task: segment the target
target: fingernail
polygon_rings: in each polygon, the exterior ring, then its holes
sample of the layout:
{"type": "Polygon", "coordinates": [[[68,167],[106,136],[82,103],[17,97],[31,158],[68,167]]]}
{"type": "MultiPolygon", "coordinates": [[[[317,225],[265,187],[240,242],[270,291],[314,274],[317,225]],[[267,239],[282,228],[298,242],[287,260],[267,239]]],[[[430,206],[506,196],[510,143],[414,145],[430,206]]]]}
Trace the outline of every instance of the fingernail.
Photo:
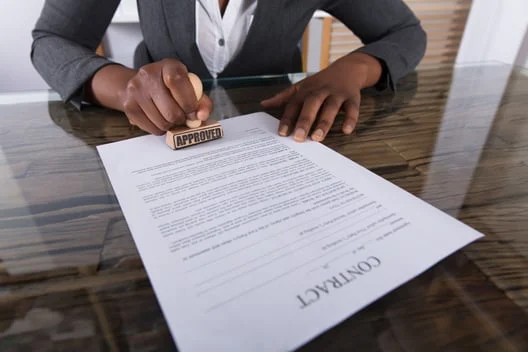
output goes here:
{"type": "Polygon", "coordinates": [[[322,130],[323,129],[318,129],[313,133],[311,138],[316,141],[322,141],[324,133],[322,130]]]}
{"type": "Polygon", "coordinates": [[[351,134],[353,130],[353,127],[350,125],[346,125],[345,127],[344,125],[343,132],[348,135],[349,134],[351,134]]]}
{"type": "Polygon", "coordinates": [[[195,120],[197,118],[196,116],[196,112],[192,112],[188,114],[187,115],[187,119],[191,120],[195,120]]]}
{"type": "Polygon", "coordinates": [[[279,135],[282,136],[287,136],[288,134],[288,126],[286,125],[281,125],[279,129],[279,135]]]}
{"type": "Polygon", "coordinates": [[[297,128],[295,131],[294,135],[294,139],[297,141],[301,142],[305,140],[306,136],[306,132],[301,128],[297,128]]]}

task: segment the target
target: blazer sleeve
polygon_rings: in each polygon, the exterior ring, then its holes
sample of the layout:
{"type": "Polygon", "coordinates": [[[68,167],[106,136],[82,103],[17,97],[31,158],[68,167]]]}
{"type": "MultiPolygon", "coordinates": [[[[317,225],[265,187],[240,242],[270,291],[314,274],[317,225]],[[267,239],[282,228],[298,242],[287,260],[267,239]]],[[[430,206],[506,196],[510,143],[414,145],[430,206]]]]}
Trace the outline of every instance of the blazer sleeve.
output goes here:
{"type": "Polygon", "coordinates": [[[96,48],[100,43],[118,5],[121,0],[46,0],[43,9],[32,33],[33,41],[31,51],[31,59],[34,66],[39,73],[50,86],[59,93],[65,101],[71,101],[76,105],[82,103],[83,86],[99,69],[113,62],[95,54],[96,48]]]}
{"type": "Polygon", "coordinates": [[[323,9],[346,25],[363,42],[364,46],[356,51],[367,53],[379,59],[384,67],[384,74],[378,87],[383,88],[387,86],[394,90],[397,82],[403,77],[414,70],[423,57],[426,49],[427,37],[418,19],[405,3],[401,0],[329,0],[323,9]]]}

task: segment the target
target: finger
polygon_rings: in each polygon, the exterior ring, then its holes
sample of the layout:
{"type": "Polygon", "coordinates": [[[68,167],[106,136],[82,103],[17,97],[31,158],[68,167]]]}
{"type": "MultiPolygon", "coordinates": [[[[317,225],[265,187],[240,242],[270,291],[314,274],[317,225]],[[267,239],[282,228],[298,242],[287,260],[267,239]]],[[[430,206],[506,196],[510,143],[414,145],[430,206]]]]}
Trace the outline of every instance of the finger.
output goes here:
{"type": "Polygon", "coordinates": [[[280,92],[274,96],[268,99],[262,100],[261,105],[265,108],[278,108],[283,106],[289,102],[293,96],[297,93],[298,89],[298,85],[293,85],[280,92]]]}
{"type": "Polygon", "coordinates": [[[302,107],[302,102],[297,100],[298,99],[293,98],[286,106],[283,113],[280,123],[279,130],[278,132],[280,136],[288,136],[291,132],[296,121],[300,111],[302,107]]]}
{"type": "Polygon", "coordinates": [[[312,140],[320,142],[323,141],[334,122],[335,118],[338,113],[343,103],[342,99],[338,99],[338,98],[334,96],[329,96],[325,101],[322,107],[320,112],[318,121],[316,125],[315,131],[311,135],[312,140]]]}
{"type": "Polygon", "coordinates": [[[173,126],[184,125],[185,123],[186,115],[179,105],[176,102],[173,98],[168,88],[161,84],[155,91],[152,95],[152,100],[156,108],[160,113],[162,118],[167,121],[173,126]]]}
{"type": "Polygon", "coordinates": [[[352,133],[356,126],[358,121],[359,116],[360,98],[359,92],[354,98],[348,100],[344,103],[344,107],[345,115],[342,129],[344,133],[348,135],[352,133]]]}
{"type": "Polygon", "coordinates": [[[162,69],[162,73],[163,81],[174,99],[186,115],[186,118],[192,120],[196,119],[197,98],[191,82],[188,76],[188,72],[185,66],[180,63],[168,62],[162,69]]]}
{"type": "Polygon", "coordinates": [[[306,139],[307,135],[311,128],[314,122],[321,107],[325,101],[328,96],[328,93],[324,91],[320,91],[309,95],[304,102],[303,107],[300,113],[295,127],[294,138],[297,142],[302,142],[306,139]]]}
{"type": "Polygon", "coordinates": [[[213,109],[213,104],[211,100],[207,95],[203,95],[201,99],[198,101],[197,112],[197,118],[202,121],[206,121],[209,117],[213,109]]]}
{"type": "Polygon", "coordinates": [[[146,116],[149,121],[157,127],[160,131],[166,131],[173,127],[173,123],[170,122],[165,119],[157,108],[154,103],[150,97],[140,97],[136,99],[139,106],[146,116]]]}
{"type": "Polygon", "coordinates": [[[162,135],[163,131],[157,128],[147,117],[143,111],[137,103],[132,100],[130,100],[124,103],[124,107],[125,113],[131,124],[137,126],[144,131],[156,135],[162,135]]]}

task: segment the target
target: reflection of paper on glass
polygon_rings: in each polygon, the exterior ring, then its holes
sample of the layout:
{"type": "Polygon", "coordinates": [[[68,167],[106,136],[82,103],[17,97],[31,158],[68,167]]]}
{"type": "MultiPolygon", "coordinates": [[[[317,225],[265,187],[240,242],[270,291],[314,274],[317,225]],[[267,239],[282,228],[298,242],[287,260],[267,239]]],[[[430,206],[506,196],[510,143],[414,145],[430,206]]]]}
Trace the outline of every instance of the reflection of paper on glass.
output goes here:
{"type": "Polygon", "coordinates": [[[98,147],[99,151],[177,345],[183,351],[223,350],[260,351],[290,350],[296,348],[431,266],[449,254],[482,235],[342,156],[316,142],[298,143],[276,135],[278,121],[262,112],[223,121],[225,138],[180,151],[172,151],[165,145],[162,137],[146,136],[98,147]]]}

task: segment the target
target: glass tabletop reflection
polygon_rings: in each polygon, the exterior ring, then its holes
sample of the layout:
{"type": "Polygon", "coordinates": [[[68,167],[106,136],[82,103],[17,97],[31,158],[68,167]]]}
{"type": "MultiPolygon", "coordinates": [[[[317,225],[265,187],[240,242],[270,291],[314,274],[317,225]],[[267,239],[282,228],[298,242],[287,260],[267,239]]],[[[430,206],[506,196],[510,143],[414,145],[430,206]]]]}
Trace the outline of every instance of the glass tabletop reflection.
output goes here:
{"type": "MultiPolygon", "coordinates": [[[[416,350],[493,350],[528,351],[528,76],[524,70],[501,64],[423,67],[402,80],[395,92],[363,91],[359,125],[351,136],[341,134],[342,115],[338,117],[324,144],[486,235],[307,344],[302,349],[310,351],[365,350],[369,351],[416,350]]],[[[142,131],[130,125],[123,113],[87,106],[80,110],[62,102],[54,91],[0,94],[0,351],[55,350],[95,351],[118,350],[135,351],[176,349],[114,193],[95,148],[99,145],[143,135],[142,131]]],[[[305,78],[308,74],[249,77],[205,81],[204,86],[214,103],[213,119],[220,120],[261,110],[260,101],[305,78]]],[[[281,110],[268,112],[280,118],[281,110]]],[[[401,255],[412,255],[412,243],[408,252],[401,255]]]]}

